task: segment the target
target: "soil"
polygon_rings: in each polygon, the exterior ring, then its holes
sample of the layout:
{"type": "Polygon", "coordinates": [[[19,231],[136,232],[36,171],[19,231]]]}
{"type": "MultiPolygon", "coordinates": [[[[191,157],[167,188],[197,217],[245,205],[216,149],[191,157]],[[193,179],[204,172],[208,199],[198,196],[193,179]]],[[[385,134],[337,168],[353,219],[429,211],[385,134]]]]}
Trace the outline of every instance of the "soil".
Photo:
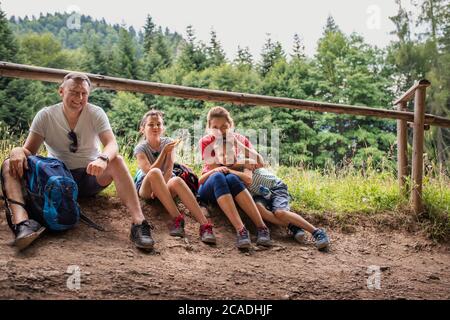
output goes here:
{"type": "Polygon", "coordinates": [[[143,204],[145,214],[155,227],[152,234],[156,241],[155,250],[146,252],[135,249],[129,239],[130,219],[126,209],[117,198],[99,197],[81,202],[86,214],[106,228],[108,232],[100,232],[82,224],[72,230],[57,234],[46,233],[24,252],[20,253],[8,244],[13,239],[3,214],[0,220],[0,299],[285,299],[450,299],[450,244],[432,242],[419,232],[381,229],[375,226],[356,224],[350,228],[326,227],[333,244],[327,252],[318,252],[310,238],[305,244],[297,244],[282,227],[271,226],[274,246],[269,249],[254,247],[247,251],[240,251],[234,247],[235,237],[232,227],[220,212],[212,211],[211,216],[218,242],[215,246],[206,245],[198,239],[198,224],[188,215],[186,219],[186,238],[175,238],[170,236],[167,228],[168,216],[160,206],[143,204]],[[75,283],[71,266],[78,266],[80,274],[79,288],[75,283]]]}

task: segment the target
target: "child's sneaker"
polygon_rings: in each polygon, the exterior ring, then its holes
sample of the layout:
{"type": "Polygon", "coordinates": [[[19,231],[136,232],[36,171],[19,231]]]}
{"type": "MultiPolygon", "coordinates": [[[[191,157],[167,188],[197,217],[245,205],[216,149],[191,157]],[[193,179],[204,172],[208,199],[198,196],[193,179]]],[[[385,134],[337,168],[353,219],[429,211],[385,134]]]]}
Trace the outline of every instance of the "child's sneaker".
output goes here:
{"type": "Polygon", "coordinates": [[[213,232],[213,227],[211,223],[206,223],[208,224],[201,225],[200,228],[200,237],[202,242],[211,244],[215,244],[216,242],[216,238],[213,232]]]}
{"type": "Polygon", "coordinates": [[[288,229],[292,235],[295,240],[300,243],[304,243],[305,241],[305,233],[303,229],[299,227],[292,224],[288,224],[288,229]]]}
{"type": "Polygon", "coordinates": [[[317,229],[313,232],[312,236],[314,237],[316,247],[320,250],[328,248],[329,244],[329,239],[324,229],[317,229]]]}
{"type": "Polygon", "coordinates": [[[171,236],[184,237],[184,226],[185,224],[184,217],[181,213],[179,216],[175,218],[173,223],[171,227],[170,228],[170,234],[171,236]]]}
{"type": "Polygon", "coordinates": [[[238,249],[250,248],[251,244],[251,242],[248,230],[244,227],[239,231],[237,233],[237,242],[236,244],[238,249]]]}
{"type": "Polygon", "coordinates": [[[272,241],[270,236],[270,232],[268,228],[266,227],[260,227],[262,228],[258,228],[257,235],[257,245],[268,246],[272,246],[272,241]]]}

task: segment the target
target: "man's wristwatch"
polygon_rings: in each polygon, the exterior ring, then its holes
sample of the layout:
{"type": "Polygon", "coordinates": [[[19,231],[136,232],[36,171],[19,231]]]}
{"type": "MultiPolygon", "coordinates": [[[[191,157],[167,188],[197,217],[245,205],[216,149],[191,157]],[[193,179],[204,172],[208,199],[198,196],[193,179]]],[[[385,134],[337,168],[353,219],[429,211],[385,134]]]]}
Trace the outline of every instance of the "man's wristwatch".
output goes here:
{"type": "Polygon", "coordinates": [[[108,164],[109,162],[109,157],[105,154],[101,154],[99,155],[98,155],[97,159],[100,159],[104,161],[108,164]]]}

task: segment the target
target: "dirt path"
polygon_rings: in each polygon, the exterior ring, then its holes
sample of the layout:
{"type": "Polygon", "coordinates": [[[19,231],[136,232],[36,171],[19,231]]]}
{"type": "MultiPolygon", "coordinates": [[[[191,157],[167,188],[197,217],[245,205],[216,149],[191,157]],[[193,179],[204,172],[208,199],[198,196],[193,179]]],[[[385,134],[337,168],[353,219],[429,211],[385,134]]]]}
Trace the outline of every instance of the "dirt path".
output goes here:
{"type": "Polygon", "coordinates": [[[97,232],[83,224],[74,230],[58,235],[47,234],[24,253],[19,254],[7,244],[12,238],[3,215],[0,219],[0,299],[237,299],[450,299],[450,244],[435,244],[421,236],[400,232],[382,232],[366,227],[359,227],[351,234],[328,230],[333,243],[329,253],[318,252],[310,241],[304,245],[297,244],[280,228],[272,227],[275,247],[267,250],[255,248],[247,252],[241,252],[234,248],[235,237],[231,227],[222,216],[213,215],[218,243],[214,248],[199,242],[197,225],[191,218],[187,218],[187,239],[170,238],[166,226],[166,214],[161,214],[159,209],[144,205],[145,212],[156,228],[153,232],[157,244],[154,253],[145,253],[134,249],[129,240],[129,217],[117,199],[98,198],[81,203],[87,214],[110,230],[105,233],[97,232]],[[68,290],[66,283],[71,274],[66,272],[69,265],[78,265],[81,272],[80,290],[68,290]],[[368,273],[368,266],[380,266],[380,289],[367,289],[368,276],[376,285],[377,273],[368,273]]]}

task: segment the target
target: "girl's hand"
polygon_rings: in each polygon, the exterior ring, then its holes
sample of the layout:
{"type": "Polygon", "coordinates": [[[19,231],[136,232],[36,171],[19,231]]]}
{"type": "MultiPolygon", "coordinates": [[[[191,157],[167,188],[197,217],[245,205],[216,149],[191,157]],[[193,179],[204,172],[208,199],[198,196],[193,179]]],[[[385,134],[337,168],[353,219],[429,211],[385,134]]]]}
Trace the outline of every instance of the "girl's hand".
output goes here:
{"type": "Polygon", "coordinates": [[[230,172],[229,168],[228,168],[224,166],[219,166],[221,167],[218,167],[212,170],[212,171],[217,172],[221,172],[225,174],[228,174],[230,172]]]}
{"type": "Polygon", "coordinates": [[[179,140],[176,140],[167,144],[163,147],[162,152],[163,153],[167,154],[172,152],[177,144],[179,143],[179,140]]]}
{"type": "Polygon", "coordinates": [[[257,161],[248,158],[243,161],[245,161],[244,164],[244,168],[249,170],[254,171],[257,167],[258,169],[257,165],[258,165],[257,161]]]}

